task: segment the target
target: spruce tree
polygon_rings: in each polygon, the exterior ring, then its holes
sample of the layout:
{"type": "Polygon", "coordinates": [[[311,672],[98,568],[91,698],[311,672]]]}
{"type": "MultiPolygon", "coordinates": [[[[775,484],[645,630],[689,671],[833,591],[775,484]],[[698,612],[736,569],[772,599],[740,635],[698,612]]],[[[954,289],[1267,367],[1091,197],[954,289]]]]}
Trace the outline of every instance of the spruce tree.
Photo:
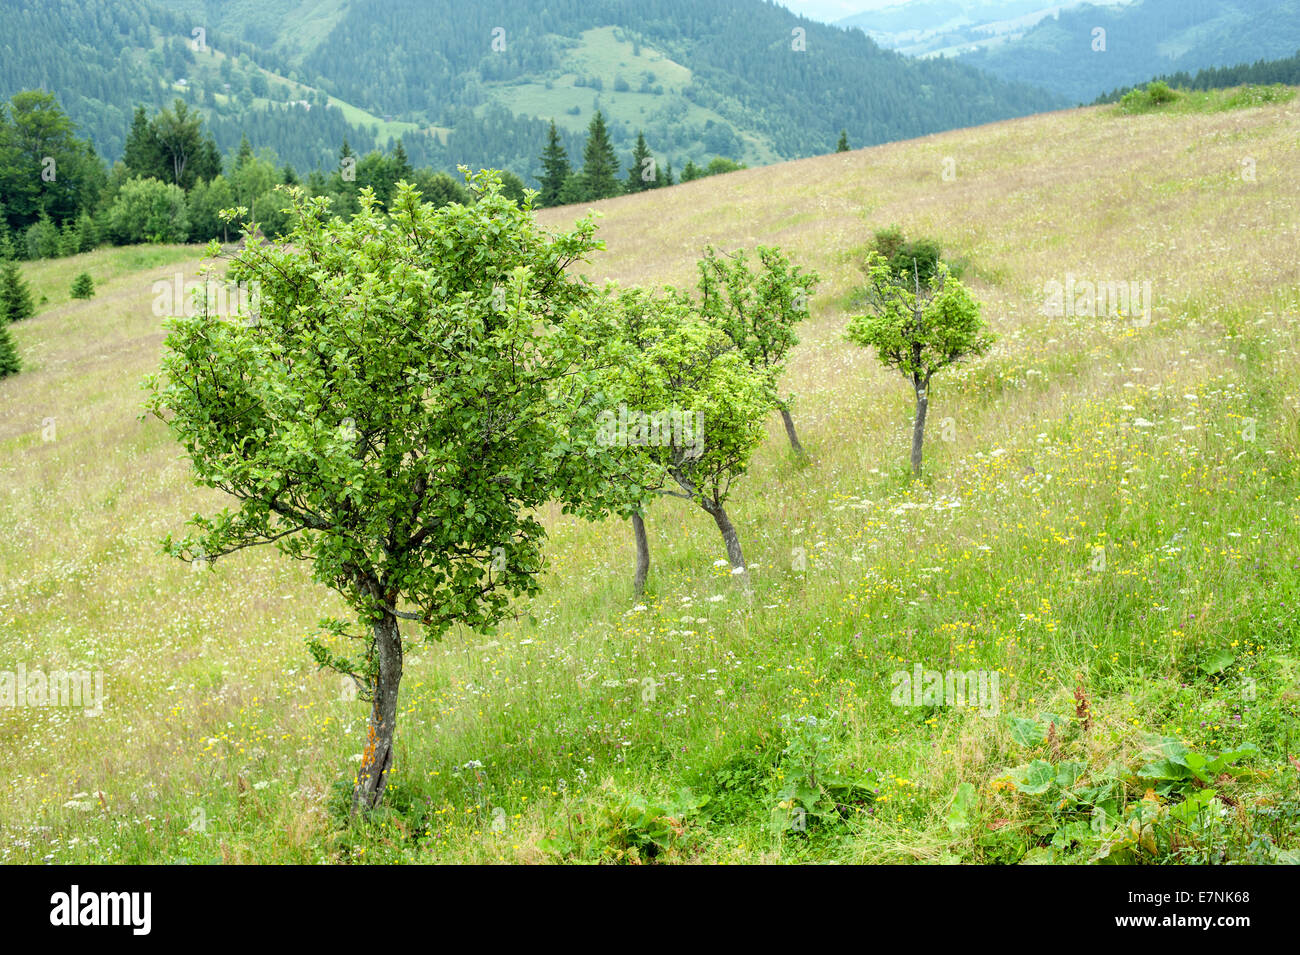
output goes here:
{"type": "Polygon", "coordinates": [[[70,290],[70,297],[74,299],[91,299],[94,295],[94,285],[92,277],[86,272],[82,272],[75,278],[70,290]]]}
{"type": "Polygon", "coordinates": [[[405,180],[409,181],[412,176],[413,170],[401,139],[396,142],[392,158],[392,179],[394,183],[405,180]]]}
{"type": "Polygon", "coordinates": [[[539,199],[542,207],[551,207],[561,204],[560,195],[566,181],[572,175],[572,169],[566,152],[559,139],[558,132],[553,119],[549,127],[546,146],[541,157],[544,171],[540,179],[541,188],[539,199]]]}
{"type": "Polygon", "coordinates": [[[0,322],[0,380],[21,370],[21,362],[18,355],[16,346],[7,324],[0,322]]]}
{"type": "Polygon", "coordinates": [[[656,187],[658,176],[657,166],[647,145],[643,133],[639,132],[637,142],[633,152],[632,164],[628,169],[628,174],[625,191],[629,193],[641,192],[656,187]]]}
{"type": "Polygon", "coordinates": [[[836,152],[845,152],[850,151],[846,130],[842,130],[836,147],[836,152]]]}
{"type": "Polygon", "coordinates": [[[11,259],[4,261],[0,268],[0,325],[5,325],[31,317],[34,313],[34,308],[28,287],[22,279],[17,263],[11,259]]]}
{"type": "Polygon", "coordinates": [[[584,151],[584,162],[582,174],[591,201],[618,195],[621,191],[617,176],[619,164],[601,111],[597,110],[591,122],[584,151]]]}
{"type": "Polygon", "coordinates": [[[164,179],[165,175],[162,153],[157,141],[154,129],[148,118],[144,106],[137,106],[124,148],[123,163],[133,176],[164,179]]]}

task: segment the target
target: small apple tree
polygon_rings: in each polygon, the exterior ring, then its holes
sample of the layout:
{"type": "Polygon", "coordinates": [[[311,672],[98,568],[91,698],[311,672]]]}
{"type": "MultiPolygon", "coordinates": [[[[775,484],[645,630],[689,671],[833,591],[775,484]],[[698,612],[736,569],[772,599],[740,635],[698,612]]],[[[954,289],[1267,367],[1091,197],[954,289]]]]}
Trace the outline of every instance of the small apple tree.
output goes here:
{"type": "Polygon", "coordinates": [[[806,456],[797,435],[791,412],[792,395],[780,395],[777,382],[785,369],[789,352],[799,342],[794,327],[808,316],[808,303],[821,279],[817,273],[792,264],[788,256],[779,248],[759,247],[757,253],[761,269],[756,276],[750,267],[743,249],[729,257],[708,246],[704,258],[698,262],[700,309],[705,320],[723,332],[754,369],[766,377],[772,394],[772,404],[780,411],[792,449],[801,457],[806,456]]]}
{"type": "Polygon", "coordinates": [[[533,220],[530,194],[521,205],[503,196],[495,173],[470,176],[477,201],[434,208],[402,182],[386,215],[370,190],[362,190],[360,212],[347,221],[328,215],[328,201],[290,191],[295,225],[283,244],[268,245],[252,235],[230,266],[231,280],[261,283],[257,312],[241,321],[207,313],[171,320],[160,374],[150,379],[147,409],[166,423],[192,462],[196,483],[225,491],[234,501],[219,513],[191,518],[192,534],[164,545],[176,558],[212,562],[242,548],[271,543],[289,557],[309,562],[316,580],[341,594],[363,627],[358,634],[343,621],[323,620],[321,638],[308,641],[318,663],[354,677],[372,707],[352,801],[355,813],[379,804],[392,762],[405,645],[399,620],[419,625],[425,639],[438,639],[454,625],[485,631],[503,618],[512,597],[536,592],[544,530],[533,514],[550,500],[593,517],[604,512],[586,358],[597,345],[577,331],[595,290],[565,270],[599,246],[589,219],[567,234],[547,235],[533,220]]]}
{"type": "Polygon", "coordinates": [[[916,399],[911,455],[914,478],[921,475],[924,432],[932,377],[943,368],[967,358],[985,354],[994,340],[981,316],[980,306],[963,284],[949,275],[946,265],[939,261],[932,279],[924,283],[914,262],[911,276],[898,272],[884,256],[874,252],[867,261],[867,313],[850,318],[846,336],[854,343],[875,349],[880,362],[901,372],[912,384],[916,399]]]}
{"type": "Polygon", "coordinates": [[[766,376],[756,373],[723,332],[703,321],[688,296],[672,288],[655,295],[639,288],[620,293],[609,347],[619,360],[604,360],[603,390],[609,405],[602,414],[607,426],[622,421],[630,408],[636,424],[611,444],[634,448],[644,464],[630,468],[633,479],[623,490],[632,507],[638,547],[636,590],[639,594],[649,562],[643,524],[636,525],[653,495],[675,496],[693,502],[712,517],[721,535],[733,573],[750,583],[739,535],[725,507],[735,480],[746,472],[751,455],[765,436],[764,420],[773,406],[766,376]]]}

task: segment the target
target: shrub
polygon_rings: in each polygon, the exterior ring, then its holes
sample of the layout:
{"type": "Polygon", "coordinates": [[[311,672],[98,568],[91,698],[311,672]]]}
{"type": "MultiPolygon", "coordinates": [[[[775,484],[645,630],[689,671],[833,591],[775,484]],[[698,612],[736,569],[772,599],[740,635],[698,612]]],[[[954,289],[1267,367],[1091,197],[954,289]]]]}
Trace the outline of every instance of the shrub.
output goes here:
{"type": "Polygon", "coordinates": [[[25,235],[27,251],[28,259],[55,258],[59,256],[61,247],[61,237],[58,229],[46,214],[42,214],[40,219],[28,228],[25,235]]]}
{"type": "Polygon", "coordinates": [[[1165,105],[1175,102],[1181,98],[1183,94],[1172,88],[1162,81],[1153,81],[1143,88],[1131,90],[1122,97],[1120,103],[1120,111],[1126,113],[1137,113],[1150,111],[1165,105]]]}
{"type": "Polygon", "coordinates": [[[167,242],[184,242],[188,237],[189,225],[185,195],[178,186],[153,179],[137,179],[125,182],[109,212],[109,230],[118,243],[167,242]]]}

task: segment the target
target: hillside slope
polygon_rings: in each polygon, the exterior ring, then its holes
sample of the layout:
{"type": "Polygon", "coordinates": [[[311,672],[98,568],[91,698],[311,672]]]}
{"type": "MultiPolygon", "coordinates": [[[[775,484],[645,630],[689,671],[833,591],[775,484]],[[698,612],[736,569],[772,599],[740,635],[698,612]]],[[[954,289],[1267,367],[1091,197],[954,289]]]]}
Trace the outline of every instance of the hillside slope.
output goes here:
{"type": "MultiPolygon", "coordinates": [[[[788,378],[810,467],[792,463],[777,418],[732,507],[757,586],[751,603],[734,588],[707,516],[667,499],[647,514],[653,563],[647,600],[632,604],[630,530],[548,514],[551,566],[527,618],[488,636],[460,634],[408,656],[388,816],[372,826],[341,830],[331,817],[335,784],[347,786],[363,707],[311,666],[301,640],[334,605],[301,567],[272,553],[242,551],[203,575],[158,555],[158,541],[211,497],[192,488],[162,426],[138,420],[140,377],[156,368],[161,340],[151,284],[178,269],[163,259],[126,273],[110,252],[23,268],[49,306],[12,329],[28,370],[0,383],[0,670],[86,666],[105,672],[107,700],[102,717],[52,709],[0,709],[0,861],[532,861],[611,858],[644,835],[635,805],[649,806],[671,861],[1084,862],[1094,858],[1262,862],[1296,858],[1294,767],[1300,697],[1300,417],[1294,375],[1300,343],[1299,110],[1292,104],[1210,114],[1120,116],[1106,107],[1056,113],[749,171],[599,204],[604,251],[588,272],[637,283],[689,282],[702,245],[779,244],[824,274],[788,378]],[[887,223],[940,238],[966,272],[1000,341],[988,358],[935,381],[925,483],[907,481],[908,387],[842,338],[855,250],[887,223]],[[1069,280],[1150,282],[1150,321],[1043,315],[1045,288],[1069,280]],[[918,667],[998,673],[999,707],[892,706],[894,675],[918,667]],[[1233,811],[1202,824],[1179,809],[1195,786],[1142,774],[1182,749],[1240,765],[1213,785],[1233,811]],[[792,830],[784,788],[810,771],[840,787],[840,806],[792,830]],[[91,302],[68,303],[66,284],[85,267],[101,291],[91,302]]],[[[580,212],[568,207],[541,215],[557,227],[580,212]]]]}

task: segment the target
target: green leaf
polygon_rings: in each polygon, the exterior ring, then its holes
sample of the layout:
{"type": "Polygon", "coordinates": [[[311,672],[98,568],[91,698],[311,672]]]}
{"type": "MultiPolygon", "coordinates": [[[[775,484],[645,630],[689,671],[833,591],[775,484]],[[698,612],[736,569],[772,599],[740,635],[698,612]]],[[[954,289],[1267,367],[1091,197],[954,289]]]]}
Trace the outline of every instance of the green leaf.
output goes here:
{"type": "Polygon", "coordinates": [[[958,786],[948,817],[947,823],[949,830],[955,833],[966,830],[970,825],[969,815],[976,801],[976,789],[970,782],[963,782],[958,786]]]}
{"type": "Polygon", "coordinates": [[[1212,655],[1200,665],[1200,669],[1208,676],[1212,676],[1221,672],[1231,665],[1235,660],[1235,655],[1227,650],[1220,650],[1212,655]]]}
{"type": "Polygon", "coordinates": [[[1034,719],[1012,716],[1010,722],[1012,739],[1021,745],[1028,746],[1034,745],[1043,741],[1045,732],[1044,726],[1034,719]]]}
{"type": "Polygon", "coordinates": [[[1012,775],[1015,786],[1020,792],[1031,795],[1046,793],[1055,781],[1056,775],[1055,769],[1050,763],[1043,760],[1035,760],[1026,766],[1013,771],[1012,775]]]}

